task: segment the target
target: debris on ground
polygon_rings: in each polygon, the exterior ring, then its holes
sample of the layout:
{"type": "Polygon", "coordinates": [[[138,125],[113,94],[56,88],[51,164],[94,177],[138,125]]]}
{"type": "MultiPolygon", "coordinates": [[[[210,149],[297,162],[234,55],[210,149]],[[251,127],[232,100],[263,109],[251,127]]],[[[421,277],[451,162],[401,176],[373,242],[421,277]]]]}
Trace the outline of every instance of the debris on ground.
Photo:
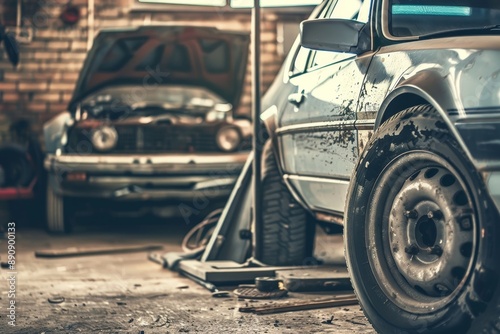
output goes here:
{"type": "Polygon", "coordinates": [[[118,247],[96,248],[81,248],[73,247],[60,250],[54,250],[50,249],[44,250],[39,250],[35,251],[35,257],[50,258],[73,257],[80,256],[101,255],[116,254],[137,252],[157,250],[164,248],[160,245],[150,245],[148,246],[130,246],[118,247]]]}
{"type": "Polygon", "coordinates": [[[216,291],[212,293],[212,297],[217,298],[227,298],[231,297],[230,293],[227,291],[216,291]]]}
{"type": "Polygon", "coordinates": [[[50,297],[48,298],[48,302],[54,304],[59,304],[64,302],[65,300],[65,298],[61,296],[53,296],[55,297],[50,297]]]}
{"type": "Polygon", "coordinates": [[[254,313],[259,315],[264,314],[271,314],[285,312],[298,311],[316,309],[330,307],[335,307],[347,305],[352,305],[358,302],[354,295],[345,295],[341,296],[334,298],[320,300],[304,301],[295,302],[279,303],[254,307],[240,307],[239,310],[241,312],[254,313]]]}
{"type": "Polygon", "coordinates": [[[288,292],[286,289],[279,289],[274,291],[268,292],[263,292],[257,289],[255,285],[242,284],[238,286],[239,287],[232,292],[239,298],[242,299],[278,299],[287,296],[288,292]]]}
{"type": "Polygon", "coordinates": [[[283,280],[278,279],[274,277],[258,277],[256,278],[255,279],[255,287],[261,292],[271,292],[279,290],[283,290],[284,286],[283,280]]]}
{"type": "Polygon", "coordinates": [[[345,321],[353,324],[358,325],[366,326],[366,323],[359,322],[354,320],[348,319],[345,320],[345,321]]]}

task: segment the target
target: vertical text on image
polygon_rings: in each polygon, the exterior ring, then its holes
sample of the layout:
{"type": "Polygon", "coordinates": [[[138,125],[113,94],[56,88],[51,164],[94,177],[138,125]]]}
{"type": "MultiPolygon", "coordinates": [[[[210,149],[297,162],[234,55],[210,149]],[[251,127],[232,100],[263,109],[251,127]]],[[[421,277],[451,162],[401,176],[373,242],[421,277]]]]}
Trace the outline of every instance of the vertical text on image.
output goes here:
{"type": "Polygon", "coordinates": [[[8,313],[7,317],[8,319],[8,324],[11,326],[16,326],[16,283],[17,279],[16,262],[16,227],[14,222],[9,222],[7,225],[7,251],[8,275],[7,279],[8,289],[8,303],[7,307],[8,313]]]}

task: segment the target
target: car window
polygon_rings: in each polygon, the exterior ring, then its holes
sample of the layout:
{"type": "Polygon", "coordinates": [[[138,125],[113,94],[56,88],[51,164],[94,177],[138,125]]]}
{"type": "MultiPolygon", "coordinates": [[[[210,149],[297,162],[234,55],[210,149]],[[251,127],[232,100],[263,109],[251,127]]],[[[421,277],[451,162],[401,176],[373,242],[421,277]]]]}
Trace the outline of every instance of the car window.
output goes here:
{"type": "MultiPolygon", "coordinates": [[[[367,0],[363,1],[359,0],[339,0],[337,4],[329,16],[329,18],[340,19],[350,19],[368,23],[371,0],[367,0]]],[[[310,65],[310,68],[321,67],[353,56],[352,54],[327,51],[315,51],[314,54],[313,60],[310,65]]]]}
{"type": "MultiPolygon", "coordinates": [[[[293,65],[292,74],[297,74],[302,73],[305,71],[311,50],[308,49],[301,46],[299,46],[299,49],[297,54],[293,65]]],[[[298,45],[300,42],[300,36],[299,36],[296,42],[298,45]]]]}
{"type": "MultiPolygon", "coordinates": [[[[308,62],[312,53],[312,50],[303,47],[298,44],[300,43],[300,34],[296,40],[294,45],[298,45],[297,51],[291,68],[290,69],[290,75],[294,75],[299,74],[304,72],[308,66],[308,62]]],[[[334,7],[333,4],[329,6],[325,6],[321,11],[317,18],[325,18],[329,16],[334,7]]]]}
{"type": "Polygon", "coordinates": [[[500,25],[500,2],[489,0],[461,0],[450,2],[423,0],[394,0],[389,2],[390,21],[389,30],[393,36],[402,37],[419,36],[446,31],[456,31],[460,36],[460,30],[467,29],[483,29],[487,33],[491,33],[491,28],[500,25]]]}

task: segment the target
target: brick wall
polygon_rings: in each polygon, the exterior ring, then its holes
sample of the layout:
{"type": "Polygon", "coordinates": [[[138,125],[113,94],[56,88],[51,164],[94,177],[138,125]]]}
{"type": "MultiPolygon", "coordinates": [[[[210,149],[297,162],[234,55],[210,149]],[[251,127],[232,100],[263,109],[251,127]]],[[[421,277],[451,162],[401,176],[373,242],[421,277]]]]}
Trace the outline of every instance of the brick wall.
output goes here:
{"type": "MultiPolygon", "coordinates": [[[[23,9],[27,8],[22,22],[34,26],[32,42],[21,45],[21,61],[17,69],[13,69],[2,51],[0,59],[0,123],[5,124],[20,117],[30,119],[36,132],[42,137],[43,123],[64,110],[71,97],[72,91],[87,50],[87,37],[89,33],[87,15],[87,0],[72,0],[72,4],[80,7],[82,18],[77,26],[67,27],[59,19],[62,8],[67,1],[59,0],[23,0],[23,9]]],[[[94,30],[102,28],[135,26],[145,24],[154,24],[171,23],[208,25],[223,29],[251,31],[250,12],[236,12],[220,11],[210,8],[203,12],[137,11],[130,10],[130,0],[96,0],[94,30]]],[[[277,26],[280,19],[299,23],[305,15],[288,15],[284,17],[271,13],[264,13],[262,27],[262,85],[263,91],[270,85],[284,58],[279,55],[276,42],[277,36],[277,26]]],[[[243,98],[239,113],[250,113],[251,100],[250,67],[249,63],[243,98]]],[[[0,8],[5,21],[13,16],[13,8],[6,2],[0,8]]]]}

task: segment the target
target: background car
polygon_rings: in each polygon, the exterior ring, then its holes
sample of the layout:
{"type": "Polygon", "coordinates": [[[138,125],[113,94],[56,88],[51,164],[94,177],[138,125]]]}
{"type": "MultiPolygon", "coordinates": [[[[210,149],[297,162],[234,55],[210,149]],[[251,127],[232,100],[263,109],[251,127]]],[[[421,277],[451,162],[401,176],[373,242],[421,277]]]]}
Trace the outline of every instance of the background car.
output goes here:
{"type": "Polygon", "coordinates": [[[263,118],[271,138],[264,149],[263,243],[262,262],[275,265],[301,264],[311,253],[308,217],[344,224],[346,258],[352,282],[364,312],[376,330],[382,333],[489,333],[498,331],[499,299],[499,278],[500,138],[500,80],[498,76],[500,5],[495,2],[441,2],[394,0],[352,1],[324,1],[313,14],[313,20],[302,22],[301,35],[277,78],[265,97],[263,118]]]}
{"type": "Polygon", "coordinates": [[[228,196],[237,176],[247,157],[250,146],[251,124],[249,120],[234,114],[240,98],[247,62],[249,34],[220,31],[215,28],[174,26],[149,26],[132,29],[113,29],[100,32],[96,38],[81,71],[68,111],[48,122],[44,127],[47,156],[45,166],[49,173],[47,192],[47,217],[49,231],[59,232],[67,230],[69,220],[77,207],[87,200],[92,200],[89,208],[93,210],[136,212],[153,209],[161,213],[167,204],[186,201],[190,204],[180,208],[184,219],[194,219],[193,213],[202,218],[205,209],[228,196]]]}

